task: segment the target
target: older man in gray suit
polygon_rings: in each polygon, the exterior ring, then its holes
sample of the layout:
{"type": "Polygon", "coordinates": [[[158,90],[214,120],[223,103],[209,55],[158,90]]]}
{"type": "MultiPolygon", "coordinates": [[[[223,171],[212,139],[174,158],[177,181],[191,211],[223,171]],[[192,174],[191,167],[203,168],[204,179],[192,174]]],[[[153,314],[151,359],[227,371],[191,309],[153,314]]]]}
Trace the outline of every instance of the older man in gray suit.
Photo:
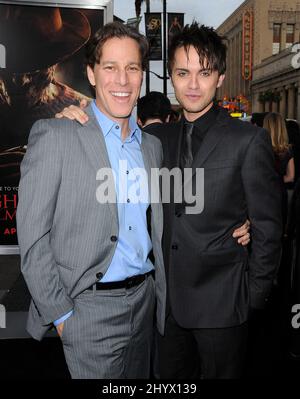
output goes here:
{"type": "Polygon", "coordinates": [[[133,201],[131,185],[139,182],[131,177],[132,171],[143,169],[150,175],[151,168],[160,168],[162,157],[161,144],[157,138],[141,132],[136,123],[130,115],[139,95],[147,50],[147,40],[137,32],[119,23],[110,23],[96,33],[87,50],[87,72],[89,81],[95,89],[96,99],[88,108],[89,121],[84,126],[69,120],[39,120],[33,127],[29,138],[28,149],[21,166],[21,176],[17,222],[22,270],[32,297],[28,322],[28,330],[33,337],[39,340],[54,323],[61,338],[68,367],[73,378],[147,378],[149,374],[149,365],[154,309],[156,303],[156,318],[159,331],[163,334],[165,309],[165,279],[161,247],[162,227],[162,212],[161,203],[151,203],[149,185],[142,187],[144,201],[133,201]],[[116,203],[99,201],[98,189],[103,183],[96,179],[103,168],[111,168],[115,177],[113,187],[116,203]],[[119,168],[119,161],[125,162],[129,168],[119,168]]]}

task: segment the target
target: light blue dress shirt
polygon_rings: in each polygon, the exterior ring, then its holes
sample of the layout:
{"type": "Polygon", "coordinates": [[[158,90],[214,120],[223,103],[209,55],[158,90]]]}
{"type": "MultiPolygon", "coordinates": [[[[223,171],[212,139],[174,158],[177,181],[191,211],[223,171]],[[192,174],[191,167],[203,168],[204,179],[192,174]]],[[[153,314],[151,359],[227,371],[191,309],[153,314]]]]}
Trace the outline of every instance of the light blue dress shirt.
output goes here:
{"type": "MultiPolygon", "coordinates": [[[[145,170],[141,149],[142,134],[138,126],[133,117],[130,117],[129,124],[130,133],[127,138],[123,141],[121,135],[121,126],[115,122],[111,120],[101,112],[94,101],[92,104],[92,108],[103,133],[111,167],[114,173],[118,215],[119,223],[119,232],[117,246],[109,268],[101,280],[101,282],[106,282],[121,281],[132,276],[147,273],[155,268],[148,257],[152,247],[151,239],[148,232],[146,212],[149,205],[149,200],[148,185],[139,185],[141,178],[136,167],[145,170]],[[137,202],[137,196],[142,200],[137,202]],[[127,164],[127,168],[123,167],[127,164]]],[[[54,322],[55,326],[61,323],[71,315],[73,311],[70,312],[54,322]]]]}

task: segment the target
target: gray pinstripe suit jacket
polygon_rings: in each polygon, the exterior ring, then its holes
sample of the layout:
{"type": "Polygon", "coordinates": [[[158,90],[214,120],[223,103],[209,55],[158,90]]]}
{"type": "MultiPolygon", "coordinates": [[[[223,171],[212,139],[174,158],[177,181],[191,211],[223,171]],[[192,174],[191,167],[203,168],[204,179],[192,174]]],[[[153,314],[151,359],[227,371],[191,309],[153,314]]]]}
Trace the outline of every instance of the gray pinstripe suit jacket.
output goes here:
{"type": "MultiPolygon", "coordinates": [[[[19,202],[17,212],[17,227],[21,256],[21,269],[32,297],[27,326],[28,332],[36,339],[40,340],[55,320],[65,314],[73,308],[73,299],[98,280],[97,274],[106,272],[114,253],[117,243],[111,240],[111,236],[118,236],[118,220],[116,204],[100,204],[96,199],[96,190],[100,183],[96,179],[96,173],[101,168],[110,167],[109,160],[103,135],[91,108],[88,106],[89,121],[83,127],[74,121],[49,119],[36,122],[30,134],[27,152],[21,165],[21,179],[19,187],[19,202]]],[[[164,326],[166,289],[161,244],[163,225],[162,207],[160,203],[151,203],[151,233],[156,272],[157,322],[158,329],[162,334],[164,326]]],[[[160,167],[162,160],[162,150],[160,140],[143,132],[141,148],[145,166],[149,177],[151,168],[160,167]]]]}

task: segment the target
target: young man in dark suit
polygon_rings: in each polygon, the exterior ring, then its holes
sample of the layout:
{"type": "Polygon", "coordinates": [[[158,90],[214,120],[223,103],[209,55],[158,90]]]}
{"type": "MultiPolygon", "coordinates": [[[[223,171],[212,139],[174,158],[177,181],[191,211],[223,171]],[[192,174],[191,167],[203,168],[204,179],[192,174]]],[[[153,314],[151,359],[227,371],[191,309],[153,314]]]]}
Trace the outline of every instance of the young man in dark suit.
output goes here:
{"type": "MultiPolygon", "coordinates": [[[[195,23],[182,30],[174,39],[169,49],[169,72],[177,98],[183,109],[184,116],[180,122],[162,126],[155,133],[161,140],[164,152],[164,166],[168,168],[192,169],[191,181],[183,181],[186,186],[190,184],[196,189],[196,170],[204,168],[204,209],[197,214],[188,214],[186,204],[173,202],[164,204],[164,230],[163,245],[168,291],[168,303],[166,315],[166,327],[164,336],[159,336],[159,374],[161,378],[235,378],[241,376],[247,343],[248,323],[249,314],[264,307],[268,299],[280,254],[281,219],[280,214],[280,193],[277,176],[274,169],[274,161],[270,137],[266,131],[230,117],[225,110],[214,105],[213,100],[225,77],[226,63],[226,47],[221,38],[213,29],[195,23]],[[252,225],[252,243],[250,251],[240,246],[233,236],[234,229],[241,225],[248,217],[252,225]]],[[[84,120],[79,112],[79,119],[84,120]]]]}
{"type": "Polygon", "coordinates": [[[215,106],[213,102],[217,88],[221,86],[225,77],[226,63],[226,47],[221,38],[213,29],[194,23],[184,28],[174,39],[169,49],[169,72],[177,99],[183,108],[184,118],[177,124],[167,125],[157,133],[163,145],[165,166],[171,169],[175,167],[192,168],[194,181],[197,168],[204,168],[204,209],[199,215],[190,215],[185,212],[185,204],[164,204],[164,249],[168,286],[168,305],[165,335],[159,337],[159,364],[161,377],[178,378],[198,377],[209,378],[237,378],[242,372],[247,340],[247,321],[251,312],[264,307],[268,298],[280,253],[280,191],[275,171],[270,137],[266,131],[230,117],[225,110],[215,106]],[[247,251],[232,238],[232,231],[246,219],[250,218],[252,234],[251,251],[247,251]]]}

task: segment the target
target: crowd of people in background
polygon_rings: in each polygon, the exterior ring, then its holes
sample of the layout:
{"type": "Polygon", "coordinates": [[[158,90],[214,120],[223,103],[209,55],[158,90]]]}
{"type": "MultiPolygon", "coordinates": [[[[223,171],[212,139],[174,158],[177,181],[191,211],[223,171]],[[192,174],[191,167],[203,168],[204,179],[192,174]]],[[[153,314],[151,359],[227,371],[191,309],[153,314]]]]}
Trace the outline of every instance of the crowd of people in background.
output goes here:
{"type": "MultiPolygon", "coordinates": [[[[300,265],[300,202],[299,198],[300,194],[300,181],[299,177],[300,169],[300,130],[298,121],[290,119],[284,119],[281,114],[271,112],[269,113],[255,113],[252,115],[251,122],[268,130],[271,136],[275,162],[275,167],[280,178],[282,194],[282,215],[283,221],[282,244],[282,258],[275,283],[280,291],[280,296],[287,315],[288,322],[290,321],[288,316],[293,305],[299,303],[300,295],[299,275],[300,265]]],[[[294,357],[300,357],[300,336],[297,330],[290,328],[289,341],[289,353],[294,357]]]]}

